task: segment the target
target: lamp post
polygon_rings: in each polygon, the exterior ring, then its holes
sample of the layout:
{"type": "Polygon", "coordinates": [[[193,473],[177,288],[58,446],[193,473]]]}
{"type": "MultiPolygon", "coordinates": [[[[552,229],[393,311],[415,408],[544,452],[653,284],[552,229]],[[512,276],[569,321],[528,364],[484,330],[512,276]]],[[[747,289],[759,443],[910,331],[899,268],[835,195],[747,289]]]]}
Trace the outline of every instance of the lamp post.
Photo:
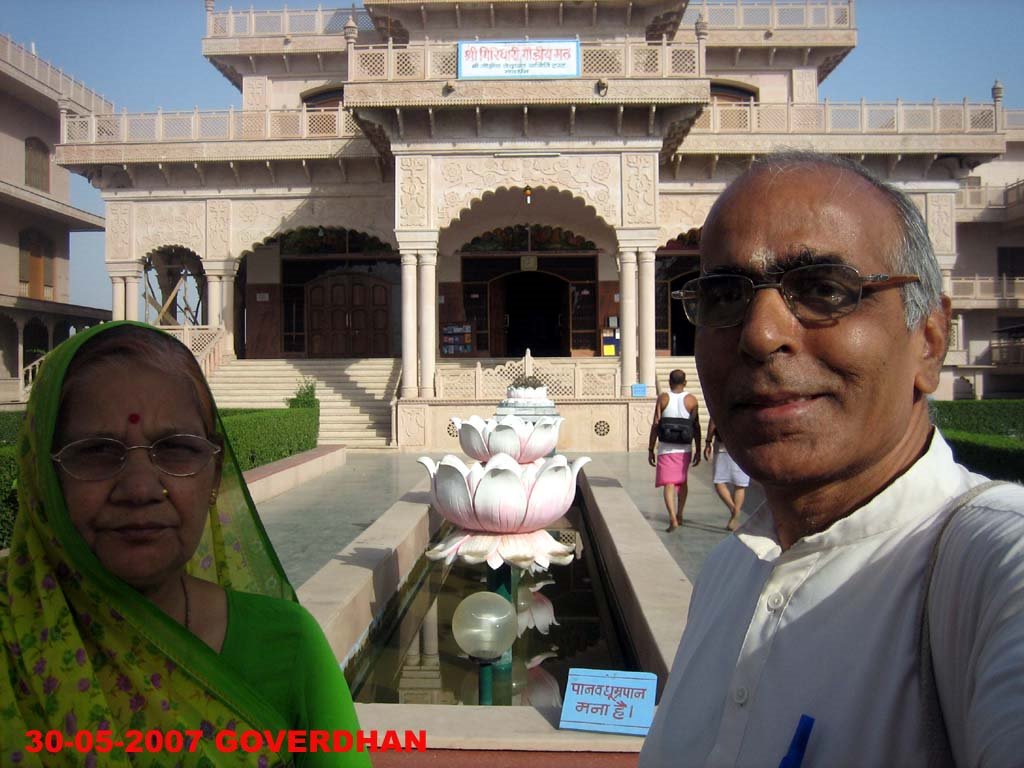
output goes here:
{"type": "Polygon", "coordinates": [[[457,606],[452,619],[452,627],[455,641],[470,658],[479,664],[479,704],[490,706],[493,702],[493,665],[512,647],[517,635],[517,616],[513,604],[506,598],[494,592],[488,591],[474,593],[466,598],[457,606]]]}

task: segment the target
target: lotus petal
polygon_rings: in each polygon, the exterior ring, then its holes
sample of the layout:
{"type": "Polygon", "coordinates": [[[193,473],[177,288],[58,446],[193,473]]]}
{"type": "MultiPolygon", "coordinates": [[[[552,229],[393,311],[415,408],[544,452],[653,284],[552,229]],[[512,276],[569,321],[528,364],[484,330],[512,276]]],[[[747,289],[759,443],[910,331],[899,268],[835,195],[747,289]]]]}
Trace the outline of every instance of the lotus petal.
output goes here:
{"type": "Polygon", "coordinates": [[[591,457],[580,457],[573,461],[570,468],[571,472],[571,480],[568,484],[566,490],[566,497],[564,501],[566,512],[570,507],[575,499],[578,475],[583,466],[591,461],[591,457]]]}
{"type": "Polygon", "coordinates": [[[532,461],[546,456],[553,451],[557,443],[561,424],[565,419],[561,417],[543,417],[533,425],[533,429],[529,433],[520,456],[520,462],[532,461]]]}
{"type": "Polygon", "coordinates": [[[522,444],[519,433],[514,424],[506,423],[506,419],[501,421],[491,429],[487,437],[487,444],[492,456],[501,453],[507,454],[518,462],[520,459],[522,444]]]}
{"type": "Polygon", "coordinates": [[[546,569],[550,563],[565,565],[573,560],[572,547],[560,543],[544,531],[525,534],[502,534],[457,530],[426,553],[428,558],[434,560],[444,559],[448,565],[458,558],[472,565],[486,561],[491,568],[496,569],[506,562],[534,573],[546,569]]]}
{"type": "Polygon", "coordinates": [[[493,458],[487,465],[483,476],[479,481],[473,500],[477,518],[484,530],[496,532],[514,532],[526,509],[527,498],[520,479],[522,471],[517,463],[514,469],[507,462],[515,463],[510,457],[500,455],[493,458]],[[508,461],[497,461],[502,458],[508,461]]]}
{"type": "Polygon", "coordinates": [[[528,681],[526,698],[528,703],[535,707],[554,707],[560,709],[563,703],[559,685],[555,677],[538,665],[528,669],[528,681]]]}
{"type": "Polygon", "coordinates": [[[472,497],[469,492],[466,476],[471,472],[456,457],[446,456],[438,466],[434,481],[435,489],[435,502],[437,511],[449,521],[463,528],[470,527],[476,522],[472,497]]]}
{"type": "Polygon", "coordinates": [[[479,461],[485,461],[490,458],[490,453],[487,447],[486,436],[488,429],[487,424],[481,417],[474,415],[465,421],[455,418],[451,420],[458,431],[460,445],[463,451],[470,457],[479,461]]]}
{"type": "Polygon", "coordinates": [[[520,526],[522,531],[534,531],[544,528],[564,515],[569,505],[565,503],[568,493],[567,485],[572,481],[572,475],[564,460],[560,462],[549,460],[540,471],[530,493],[524,518],[520,526]]]}

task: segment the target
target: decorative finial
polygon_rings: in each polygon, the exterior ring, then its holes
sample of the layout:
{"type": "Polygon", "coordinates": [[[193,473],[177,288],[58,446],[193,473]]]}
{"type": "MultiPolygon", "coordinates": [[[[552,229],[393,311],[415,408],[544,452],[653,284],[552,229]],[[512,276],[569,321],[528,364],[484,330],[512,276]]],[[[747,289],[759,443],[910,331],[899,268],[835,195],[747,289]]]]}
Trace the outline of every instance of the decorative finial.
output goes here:
{"type": "Polygon", "coordinates": [[[215,0],[204,0],[205,5],[205,9],[208,14],[214,12],[215,0]]]}
{"type": "Polygon", "coordinates": [[[705,19],[703,13],[700,12],[694,26],[696,35],[698,39],[704,39],[708,37],[709,29],[709,24],[705,19]]]}
{"type": "Polygon", "coordinates": [[[358,35],[358,27],[353,16],[350,15],[343,28],[343,34],[346,40],[351,43],[354,43],[358,35]]]}
{"type": "Polygon", "coordinates": [[[1004,85],[997,79],[994,83],[991,90],[991,94],[994,102],[1002,102],[1004,95],[1004,85]]]}

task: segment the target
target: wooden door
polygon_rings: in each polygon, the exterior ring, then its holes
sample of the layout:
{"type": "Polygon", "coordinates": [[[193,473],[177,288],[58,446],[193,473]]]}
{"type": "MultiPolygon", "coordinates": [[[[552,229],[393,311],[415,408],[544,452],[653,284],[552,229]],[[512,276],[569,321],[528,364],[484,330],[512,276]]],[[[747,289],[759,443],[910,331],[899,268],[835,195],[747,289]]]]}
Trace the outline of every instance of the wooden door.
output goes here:
{"type": "Polygon", "coordinates": [[[391,355],[390,338],[390,284],[372,276],[360,273],[336,273],[323,276],[309,283],[306,288],[307,324],[308,332],[307,355],[313,357],[386,357],[391,355]]]}
{"type": "Polygon", "coordinates": [[[505,283],[503,279],[492,280],[488,287],[489,323],[490,332],[489,336],[490,352],[491,357],[504,357],[507,353],[507,338],[506,291],[505,283]]]}

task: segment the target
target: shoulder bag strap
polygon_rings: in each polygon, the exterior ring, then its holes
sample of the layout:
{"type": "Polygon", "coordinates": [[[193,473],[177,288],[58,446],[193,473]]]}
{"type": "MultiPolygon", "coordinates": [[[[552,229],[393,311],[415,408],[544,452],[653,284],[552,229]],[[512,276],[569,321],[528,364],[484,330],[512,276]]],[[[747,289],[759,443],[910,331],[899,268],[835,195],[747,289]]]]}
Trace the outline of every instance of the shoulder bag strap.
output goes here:
{"type": "Polygon", "coordinates": [[[952,520],[979,495],[999,485],[1010,484],[1003,481],[991,480],[972,488],[949,503],[943,513],[944,517],[932,547],[924,575],[923,601],[919,613],[919,680],[924,730],[927,744],[929,768],[937,768],[954,765],[947,729],[938,693],[931,647],[929,625],[929,601],[932,579],[943,539],[952,520]]]}

